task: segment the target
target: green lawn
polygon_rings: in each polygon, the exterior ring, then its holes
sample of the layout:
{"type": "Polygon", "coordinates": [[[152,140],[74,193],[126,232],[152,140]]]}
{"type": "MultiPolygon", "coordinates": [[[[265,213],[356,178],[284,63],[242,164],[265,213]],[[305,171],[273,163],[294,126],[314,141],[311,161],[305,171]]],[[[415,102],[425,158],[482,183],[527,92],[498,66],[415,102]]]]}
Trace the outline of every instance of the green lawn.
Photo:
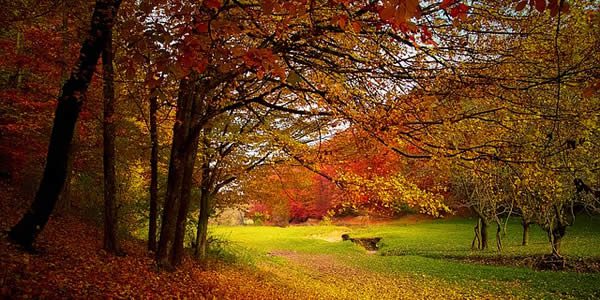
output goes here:
{"type": "MultiPolygon", "coordinates": [[[[503,240],[504,250],[499,254],[495,249],[495,228],[489,228],[490,238],[490,251],[470,251],[475,220],[465,219],[449,220],[424,221],[414,224],[407,225],[400,222],[380,225],[350,227],[332,226],[293,226],[285,228],[261,226],[218,227],[212,228],[212,235],[230,241],[225,248],[225,252],[234,254],[238,259],[268,271],[285,285],[316,291],[323,298],[336,297],[342,294],[352,298],[392,298],[403,297],[402,291],[414,290],[416,298],[447,297],[462,298],[466,297],[566,298],[600,298],[600,273],[587,273],[536,271],[526,267],[497,266],[463,262],[470,257],[482,257],[541,255],[550,252],[544,231],[536,227],[531,227],[530,246],[521,246],[521,228],[517,220],[509,223],[507,235],[503,240]],[[345,232],[354,237],[382,237],[381,250],[373,255],[349,242],[344,242],[339,238],[345,232]],[[397,289],[395,294],[381,294],[382,289],[397,289]]],[[[580,217],[564,238],[562,253],[572,260],[580,258],[600,258],[600,218],[580,217]]]]}

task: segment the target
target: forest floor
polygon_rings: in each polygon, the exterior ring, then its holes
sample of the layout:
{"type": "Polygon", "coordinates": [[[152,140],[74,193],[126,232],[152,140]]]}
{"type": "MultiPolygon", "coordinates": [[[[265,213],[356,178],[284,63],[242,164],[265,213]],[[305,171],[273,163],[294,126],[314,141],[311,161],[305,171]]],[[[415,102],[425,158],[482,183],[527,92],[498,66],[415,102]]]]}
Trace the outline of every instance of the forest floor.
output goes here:
{"type": "Polygon", "coordinates": [[[214,260],[204,266],[187,257],[181,267],[175,272],[163,272],[156,269],[152,255],[146,249],[145,242],[137,240],[124,240],[121,245],[127,256],[115,257],[101,250],[102,236],[101,229],[74,216],[53,216],[35,244],[39,254],[32,254],[22,251],[7,240],[6,231],[17,222],[23,212],[22,205],[7,186],[0,186],[0,228],[2,232],[0,240],[0,299],[45,299],[152,298],[156,299],[173,298],[202,299],[283,299],[300,298],[307,293],[301,290],[284,289],[259,270],[247,266],[223,263],[214,260]]]}

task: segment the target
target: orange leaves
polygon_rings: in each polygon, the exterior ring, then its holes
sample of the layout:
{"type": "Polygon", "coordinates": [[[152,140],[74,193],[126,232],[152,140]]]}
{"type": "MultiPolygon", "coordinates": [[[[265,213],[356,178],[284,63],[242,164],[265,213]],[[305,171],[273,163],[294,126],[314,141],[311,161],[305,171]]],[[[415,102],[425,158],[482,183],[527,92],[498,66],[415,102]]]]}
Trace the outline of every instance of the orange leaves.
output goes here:
{"type": "Polygon", "coordinates": [[[361,31],[361,27],[362,27],[361,23],[357,21],[353,21],[352,23],[351,21],[351,26],[353,31],[355,32],[359,32],[361,31]]]}
{"type": "Polygon", "coordinates": [[[359,33],[362,27],[362,26],[360,21],[351,21],[347,15],[341,15],[332,18],[332,22],[342,29],[347,30],[347,29],[351,29],[353,31],[359,33]]]}
{"type": "Polygon", "coordinates": [[[420,8],[417,0],[385,0],[378,9],[378,13],[380,18],[387,23],[391,24],[395,29],[399,29],[402,24],[406,24],[410,22],[409,20],[415,17],[420,17],[420,8]]]}
{"type": "Polygon", "coordinates": [[[333,18],[333,20],[340,28],[344,29],[347,27],[348,21],[348,16],[346,15],[340,15],[342,16],[337,16],[333,18]]]}
{"type": "Polygon", "coordinates": [[[260,4],[263,15],[270,15],[274,12],[281,13],[285,13],[288,17],[295,16],[299,16],[305,13],[308,9],[307,5],[308,1],[306,0],[283,1],[269,0],[261,0],[260,4]]]}
{"type": "Polygon", "coordinates": [[[273,0],[262,0],[261,3],[261,7],[264,14],[268,15],[272,14],[275,5],[275,1],[273,0]]]}

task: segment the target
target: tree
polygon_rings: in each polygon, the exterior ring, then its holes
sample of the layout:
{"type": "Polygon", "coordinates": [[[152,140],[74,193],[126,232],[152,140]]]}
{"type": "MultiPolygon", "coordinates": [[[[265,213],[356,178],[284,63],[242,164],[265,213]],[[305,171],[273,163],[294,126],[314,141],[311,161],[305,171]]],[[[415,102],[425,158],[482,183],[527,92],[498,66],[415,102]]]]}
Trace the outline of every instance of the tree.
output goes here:
{"type": "Polygon", "coordinates": [[[150,99],[149,119],[151,150],[150,165],[151,171],[150,194],[149,217],[148,248],[148,249],[155,252],[157,247],[156,242],[157,223],[158,209],[158,161],[159,149],[157,121],[158,103],[157,96],[151,96],[150,99]]]}
{"type": "Polygon", "coordinates": [[[103,79],[104,89],[103,139],[103,160],[104,182],[104,239],[103,246],[106,251],[117,255],[121,252],[117,236],[118,232],[118,224],[115,165],[115,117],[114,113],[115,107],[114,77],[113,62],[113,57],[112,28],[107,34],[102,52],[103,79]]]}
{"type": "Polygon", "coordinates": [[[90,30],[82,46],[79,59],[69,78],[64,85],[57,105],[44,174],[34,201],[31,207],[17,224],[11,230],[9,235],[12,240],[28,249],[32,249],[32,245],[36,237],[46,224],[64,184],[66,177],[68,155],[76,121],[99,57],[105,44],[121,1],[98,0],[94,9],[90,30]]]}

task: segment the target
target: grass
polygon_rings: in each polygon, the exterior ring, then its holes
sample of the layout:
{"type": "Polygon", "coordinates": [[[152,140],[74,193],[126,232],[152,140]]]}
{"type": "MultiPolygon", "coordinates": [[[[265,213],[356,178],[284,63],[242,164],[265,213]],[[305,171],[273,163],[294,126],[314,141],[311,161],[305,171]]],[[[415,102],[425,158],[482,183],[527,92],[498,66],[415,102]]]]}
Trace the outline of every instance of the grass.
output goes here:
{"type": "MultiPolygon", "coordinates": [[[[506,258],[548,254],[550,249],[545,233],[539,227],[531,226],[529,246],[521,246],[521,229],[518,220],[510,220],[507,229],[507,235],[503,240],[504,249],[500,254],[495,249],[495,228],[489,228],[491,251],[470,251],[475,220],[469,219],[446,220],[425,221],[415,224],[394,223],[364,227],[318,226],[293,226],[285,228],[261,226],[228,227],[220,226],[213,229],[211,234],[230,241],[238,254],[244,256],[246,261],[274,272],[276,276],[294,276],[299,284],[329,292],[333,295],[340,292],[337,281],[348,283],[348,268],[359,270],[354,276],[367,276],[381,278],[375,285],[400,278],[413,283],[423,289],[430,289],[432,284],[452,290],[461,298],[467,296],[533,298],[600,298],[600,273],[588,273],[537,271],[524,267],[484,265],[465,261],[473,257],[506,258]],[[382,237],[381,249],[377,254],[371,255],[361,248],[349,242],[341,242],[340,235],[347,232],[353,237],[382,237]],[[332,271],[320,274],[318,262],[314,266],[309,263],[314,257],[324,257],[336,261],[332,271]],[[273,270],[288,269],[288,274],[281,274],[273,270]],[[328,281],[318,280],[319,276],[331,277],[328,281]],[[299,254],[285,256],[287,252],[299,254]]],[[[584,258],[600,259],[600,218],[579,217],[574,227],[569,228],[563,243],[562,254],[573,260],[584,258]]],[[[377,288],[364,284],[346,291],[359,294],[364,291],[377,292],[377,288]]],[[[377,298],[377,294],[363,294],[365,298],[377,298]]],[[[422,297],[437,296],[434,290],[422,297]]],[[[281,281],[289,283],[289,278],[281,281]]]]}

